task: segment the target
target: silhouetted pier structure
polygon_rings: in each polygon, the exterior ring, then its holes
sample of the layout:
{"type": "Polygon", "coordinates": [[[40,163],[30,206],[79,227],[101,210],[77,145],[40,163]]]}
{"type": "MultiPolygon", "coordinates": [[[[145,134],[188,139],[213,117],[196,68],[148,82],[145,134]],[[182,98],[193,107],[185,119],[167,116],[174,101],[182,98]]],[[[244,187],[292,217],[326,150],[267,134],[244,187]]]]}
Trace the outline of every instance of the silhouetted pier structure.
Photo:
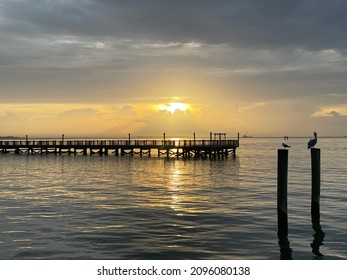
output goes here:
{"type": "Polygon", "coordinates": [[[176,157],[188,158],[192,157],[197,158],[223,158],[229,155],[236,156],[236,150],[239,146],[239,137],[238,139],[192,140],[6,140],[8,141],[0,140],[0,153],[33,154],[54,154],[59,155],[64,154],[75,155],[79,154],[88,155],[98,154],[103,155],[115,154],[117,156],[133,155],[145,156],[151,156],[154,149],[157,156],[176,157]]]}

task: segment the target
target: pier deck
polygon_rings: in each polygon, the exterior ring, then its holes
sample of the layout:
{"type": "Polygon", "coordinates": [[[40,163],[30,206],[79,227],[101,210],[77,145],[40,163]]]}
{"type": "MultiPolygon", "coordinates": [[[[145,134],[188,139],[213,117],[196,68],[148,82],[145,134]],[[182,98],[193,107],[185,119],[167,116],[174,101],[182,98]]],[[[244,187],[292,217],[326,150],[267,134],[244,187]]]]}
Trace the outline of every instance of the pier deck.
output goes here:
{"type": "Polygon", "coordinates": [[[188,158],[193,157],[197,158],[226,157],[230,155],[236,156],[236,150],[239,146],[239,139],[236,140],[230,139],[225,140],[29,140],[0,140],[0,153],[8,153],[13,152],[17,154],[50,154],[48,153],[76,155],[78,154],[89,155],[95,154],[104,155],[113,154],[122,156],[127,155],[151,156],[154,149],[158,157],[163,155],[167,157],[179,157],[188,158]]]}

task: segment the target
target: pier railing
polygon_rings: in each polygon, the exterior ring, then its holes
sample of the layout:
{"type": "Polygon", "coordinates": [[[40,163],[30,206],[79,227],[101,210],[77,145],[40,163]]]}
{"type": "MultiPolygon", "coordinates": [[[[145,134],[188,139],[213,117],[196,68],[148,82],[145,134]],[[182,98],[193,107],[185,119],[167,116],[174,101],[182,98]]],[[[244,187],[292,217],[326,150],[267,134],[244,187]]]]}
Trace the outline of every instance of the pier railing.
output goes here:
{"type": "Polygon", "coordinates": [[[78,146],[81,147],[85,146],[92,147],[141,147],[145,146],[152,147],[158,147],[162,146],[169,147],[233,147],[239,147],[239,141],[231,139],[223,140],[127,140],[121,139],[123,140],[27,140],[0,140],[0,148],[3,147],[59,147],[63,146],[68,147],[74,147],[78,146]]]}

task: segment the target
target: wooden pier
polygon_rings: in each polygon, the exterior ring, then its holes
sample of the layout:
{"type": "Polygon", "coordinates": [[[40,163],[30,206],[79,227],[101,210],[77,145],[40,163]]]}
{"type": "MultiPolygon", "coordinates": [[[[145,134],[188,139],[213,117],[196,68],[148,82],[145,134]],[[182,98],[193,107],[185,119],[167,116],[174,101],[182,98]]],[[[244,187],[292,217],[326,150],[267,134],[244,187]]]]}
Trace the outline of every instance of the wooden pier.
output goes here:
{"type": "Polygon", "coordinates": [[[59,155],[63,154],[74,155],[80,154],[85,155],[91,155],[95,154],[104,155],[114,154],[117,156],[135,155],[151,157],[154,153],[159,157],[163,156],[167,157],[188,158],[223,158],[231,155],[236,156],[236,150],[239,146],[239,139],[208,140],[29,140],[0,140],[0,153],[33,154],[54,154],[59,155]]]}

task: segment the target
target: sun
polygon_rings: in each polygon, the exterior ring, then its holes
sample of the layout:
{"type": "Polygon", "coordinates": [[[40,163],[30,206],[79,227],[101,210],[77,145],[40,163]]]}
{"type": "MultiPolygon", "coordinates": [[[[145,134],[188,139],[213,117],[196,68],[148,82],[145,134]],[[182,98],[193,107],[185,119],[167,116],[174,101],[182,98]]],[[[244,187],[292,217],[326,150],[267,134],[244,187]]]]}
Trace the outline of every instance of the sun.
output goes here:
{"type": "Polygon", "coordinates": [[[188,104],[177,102],[171,102],[166,104],[160,105],[158,105],[157,108],[161,111],[167,111],[171,113],[174,113],[176,110],[183,111],[183,112],[188,110],[190,106],[188,104]]]}

